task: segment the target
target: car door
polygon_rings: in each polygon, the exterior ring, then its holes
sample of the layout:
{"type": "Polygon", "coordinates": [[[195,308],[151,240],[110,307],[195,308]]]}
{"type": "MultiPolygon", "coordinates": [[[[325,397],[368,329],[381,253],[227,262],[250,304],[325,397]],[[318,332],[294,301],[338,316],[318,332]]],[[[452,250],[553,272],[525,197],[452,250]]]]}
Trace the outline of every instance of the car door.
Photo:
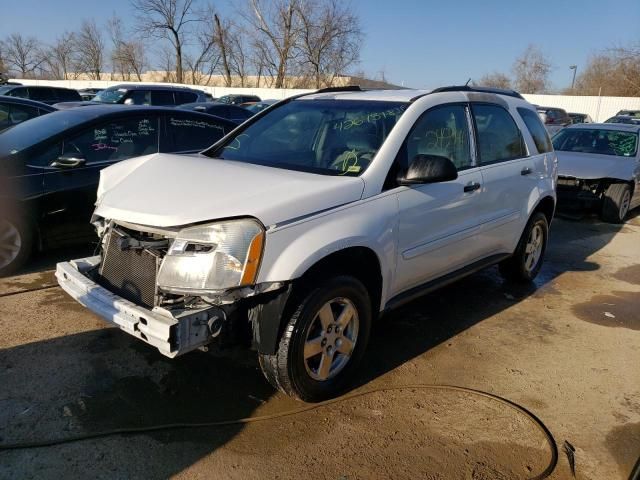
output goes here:
{"type": "Polygon", "coordinates": [[[94,208],[96,193],[100,170],[125,159],[158,152],[158,114],[152,114],[141,114],[112,118],[91,124],[63,139],[61,147],[61,156],[46,167],[43,179],[44,197],[46,208],[46,227],[51,230],[50,236],[59,240],[63,240],[77,230],[87,226],[94,208]]]}
{"type": "Polygon", "coordinates": [[[236,127],[236,124],[228,120],[194,112],[177,110],[165,116],[165,124],[162,137],[160,143],[160,152],[186,153],[190,153],[202,151],[215,143],[227,133],[236,127]]]}
{"type": "Polygon", "coordinates": [[[481,255],[487,255],[505,253],[511,253],[512,247],[519,237],[527,220],[527,213],[529,198],[533,198],[540,176],[544,170],[544,155],[535,154],[529,156],[521,131],[505,105],[472,103],[471,108],[473,120],[475,125],[478,150],[478,160],[484,183],[485,200],[478,212],[478,216],[481,221],[480,241],[481,255]]]}
{"type": "Polygon", "coordinates": [[[452,181],[398,188],[399,213],[397,270],[393,289],[395,294],[417,286],[472,263],[478,258],[478,244],[476,236],[479,228],[478,209],[483,197],[483,179],[479,168],[476,164],[467,106],[463,104],[449,104],[436,107],[425,112],[416,122],[399,153],[398,163],[404,169],[417,154],[444,156],[452,160],[458,170],[458,178],[452,181]]]}

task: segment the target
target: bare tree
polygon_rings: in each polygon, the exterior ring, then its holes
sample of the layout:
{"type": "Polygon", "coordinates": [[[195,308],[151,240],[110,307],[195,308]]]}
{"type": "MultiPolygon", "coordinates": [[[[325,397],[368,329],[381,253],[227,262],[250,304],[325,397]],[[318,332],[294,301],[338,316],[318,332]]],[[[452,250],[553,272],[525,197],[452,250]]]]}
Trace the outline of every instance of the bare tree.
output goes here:
{"type": "Polygon", "coordinates": [[[221,21],[218,15],[214,14],[215,28],[215,40],[220,53],[221,67],[221,72],[224,78],[226,88],[232,85],[231,71],[231,59],[233,48],[233,42],[231,30],[231,25],[229,21],[221,21]]]}
{"type": "Polygon", "coordinates": [[[217,38],[217,30],[218,20],[212,6],[209,5],[198,13],[199,19],[197,27],[193,33],[193,43],[192,47],[193,53],[185,57],[186,62],[190,71],[191,79],[191,84],[203,84],[208,85],[212,76],[216,70],[220,59],[217,38]]]}
{"type": "Polygon", "coordinates": [[[4,61],[8,69],[17,72],[23,78],[33,77],[44,61],[44,55],[43,55],[40,42],[34,37],[24,37],[19,33],[13,33],[7,37],[3,43],[3,49],[4,61]]]}
{"type": "Polygon", "coordinates": [[[119,72],[123,80],[129,80],[132,74],[136,77],[138,81],[142,81],[142,76],[146,63],[145,47],[141,40],[135,39],[128,39],[124,30],[121,19],[114,15],[107,23],[108,31],[113,45],[111,55],[112,68],[115,72],[119,72]]]}
{"type": "Polygon", "coordinates": [[[640,51],[634,54],[634,46],[622,48],[617,48],[592,56],[576,79],[574,93],[578,95],[596,95],[600,94],[614,96],[640,96],[640,51]]]}
{"type": "Polygon", "coordinates": [[[298,10],[301,20],[302,28],[300,42],[301,61],[313,79],[314,87],[331,86],[335,76],[342,73],[348,67],[358,63],[362,34],[358,18],[353,12],[348,5],[336,0],[325,0],[318,2],[307,0],[298,4],[298,10]]]}
{"type": "Polygon", "coordinates": [[[104,62],[103,58],[105,47],[101,31],[94,20],[84,20],[75,38],[76,58],[75,64],[78,72],[86,73],[90,79],[100,80],[103,69],[104,62]]]}
{"type": "Polygon", "coordinates": [[[66,80],[73,73],[74,61],[76,57],[76,44],[74,32],[65,32],[46,50],[45,61],[49,74],[52,78],[66,80]]]}
{"type": "Polygon", "coordinates": [[[185,42],[185,36],[188,32],[190,24],[199,21],[196,14],[192,0],[131,0],[131,4],[136,11],[139,30],[145,35],[154,38],[168,40],[172,46],[175,56],[176,82],[183,83],[183,53],[185,42]]]}
{"type": "Polygon", "coordinates": [[[551,71],[551,64],[537,46],[533,45],[529,45],[525,50],[521,56],[517,58],[513,65],[514,83],[517,90],[523,93],[533,94],[546,92],[549,88],[549,75],[551,71]]]}
{"type": "Polygon", "coordinates": [[[512,89],[512,84],[511,80],[506,74],[499,72],[492,72],[494,73],[487,74],[481,77],[479,81],[473,83],[479,86],[499,88],[506,89],[512,89]]]}
{"type": "Polygon", "coordinates": [[[289,63],[294,56],[296,43],[300,32],[300,23],[297,13],[299,0],[274,0],[268,3],[264,0],[249,0],[249,6],[252,14],[242,14],[255,35],[254,46],[263,56],[267,67],[275,77],[274,88],[281,88],[285,86],[289,63]]]}

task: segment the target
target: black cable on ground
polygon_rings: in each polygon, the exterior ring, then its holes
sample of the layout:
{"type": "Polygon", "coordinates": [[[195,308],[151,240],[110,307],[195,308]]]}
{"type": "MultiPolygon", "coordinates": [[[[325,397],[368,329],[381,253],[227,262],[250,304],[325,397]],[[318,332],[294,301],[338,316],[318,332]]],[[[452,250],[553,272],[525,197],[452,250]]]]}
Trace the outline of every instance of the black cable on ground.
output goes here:
{"type": "Polygon", "coordinates": [[[60,287],[59,286],[58,284],[51,284],[49,285],[45,285],[43,286],[30,289],[19,290],[0,294],[0,298],[2,298],[20,294],[32,292],[42,290],[54,288],[60,287]]]}
{"type": "Polygon", "coordinates": [[[307,412],[349,400],[377,393],[404,390],[412,390],[423,389],[454,391],[484,397],[497,402],[525,416],[544,435],[550,450],[550,457],[548,465],[541,473],[530,478],[530,480],[541,480],[548,477],[556,467],[558,459],[558,451],[555,440],[545,424],[529,410],[505,398],[489,393],[469,388],[447,385],[410,384],[398,386],[377,388],[360,392],[356,392],[315,404],[309,404],[283,412],[265,415],[207,422],[198,422],[176,423],[126,428],[119,428],[97,432],[87,433],[52,439],[36,441],[29,441],[4,444],[0,444],[0,450],[10,450],[36,448],[58,445],[85,440],[115,435],[145,433],[164,430],[212,427],[254,423],[278,419],[307,412]]]}

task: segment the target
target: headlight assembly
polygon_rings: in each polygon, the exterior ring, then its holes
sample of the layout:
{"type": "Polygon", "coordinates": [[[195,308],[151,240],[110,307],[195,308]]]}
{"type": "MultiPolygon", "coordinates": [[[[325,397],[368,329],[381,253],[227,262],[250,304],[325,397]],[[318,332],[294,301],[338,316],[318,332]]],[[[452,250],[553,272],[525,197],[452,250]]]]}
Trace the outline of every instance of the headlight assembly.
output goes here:
{"type": "Polygon", "coordinates": [[[157,279],[158,288],[170,293],[201,295],[230,288],[255,284],[264,244],[264,228],[254,219],[239,219],[185,228],[178,233],[162,262],[157,279]]]}

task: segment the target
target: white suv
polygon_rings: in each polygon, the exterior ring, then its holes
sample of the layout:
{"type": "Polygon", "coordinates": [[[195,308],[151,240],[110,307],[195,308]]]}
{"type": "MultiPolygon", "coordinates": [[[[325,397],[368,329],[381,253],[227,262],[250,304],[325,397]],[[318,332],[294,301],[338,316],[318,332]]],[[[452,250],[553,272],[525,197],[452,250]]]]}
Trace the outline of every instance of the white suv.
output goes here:
{"type": "Polygon", "coordinates": [[[530,281],[540,269],[556,201],[556,156],[535,108],[514,92],[451,86],[430,92],[410,90],[365,91],[352,87],[329,89],[284,100],[250,119],[202,154],[187,156],[155,154],[126,161],[102,171],[94,220],[102,242],[99,256],[58,264],[56,277],[66,292],[106,320],[173,357],[217,341],[243,340],[257,350],[264,374],[276,389],[309,402],[337,394],[348,383],[365,351],[372,322],[383,313],[433,289],[495,263],[508,278],[530,281]]]}

